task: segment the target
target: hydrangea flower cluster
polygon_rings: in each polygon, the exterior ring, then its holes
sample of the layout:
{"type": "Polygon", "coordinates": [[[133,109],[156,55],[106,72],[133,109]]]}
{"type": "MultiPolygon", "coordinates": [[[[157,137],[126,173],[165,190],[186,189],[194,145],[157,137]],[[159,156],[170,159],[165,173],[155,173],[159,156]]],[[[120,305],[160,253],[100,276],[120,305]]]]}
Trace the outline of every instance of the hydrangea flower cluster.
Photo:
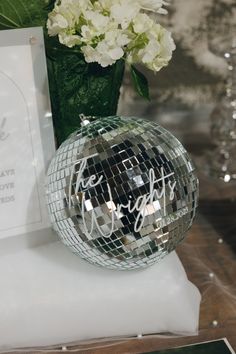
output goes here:
{"type": "Polygon", "coordinates": [[[85,58],[86,62],[90,63],[95,62],[99,63],[103,68],[113,64],[119,59],[124,58],[128,63],[133,64],[140,63],[144,65],[155,72],[159,71],[163,67],[167,65],[172,56],[175,45],[170,32],[169,32],[154,20],[152,13],[166,14],[168,12],[162,7],[168,4],[163,0],[57,0],[53,10],[49,15],[47,25],[49,36],[58,36],[60,43],[68,47],[79,46],[85,58]]]}

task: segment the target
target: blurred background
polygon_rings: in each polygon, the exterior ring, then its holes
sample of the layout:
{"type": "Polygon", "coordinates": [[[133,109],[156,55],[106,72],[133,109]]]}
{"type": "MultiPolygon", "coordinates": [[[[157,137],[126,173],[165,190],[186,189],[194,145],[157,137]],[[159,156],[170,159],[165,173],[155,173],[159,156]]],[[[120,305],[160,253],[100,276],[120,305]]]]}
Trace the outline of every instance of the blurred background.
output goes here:
{"type": "Polygon", "coordinates": [[[144,117],[154,120],[174,133],[189,150],[194,152],[196,165],[201,165],[200,170],[208,175],[221,179],[227,183],[236,178],[236,146],[234,142],[236,135],[235,123],[236,119],[236,54],[236,0],[171,0],[168,16],[159,16],[158,21],[171,30],[176,43],[176,48],[170,65],[155,75],[148,71],[144,72],[150,83],[151,103],[138,97],[135,93],[127,72],[122,92],[119,108],[119,113],[126,115],[132,115],[144,117]]]}

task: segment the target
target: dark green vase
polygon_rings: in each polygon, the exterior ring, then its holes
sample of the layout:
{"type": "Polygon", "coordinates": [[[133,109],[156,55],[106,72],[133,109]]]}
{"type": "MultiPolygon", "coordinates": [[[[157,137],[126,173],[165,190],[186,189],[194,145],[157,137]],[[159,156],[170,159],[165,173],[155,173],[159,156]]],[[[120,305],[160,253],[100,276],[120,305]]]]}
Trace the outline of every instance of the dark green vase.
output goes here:
{"type": "Polygon", "coordinates": [[[52,108],[55,133],[58,146],[74,131],[80,126],[80,114],[96,116],[107,116],[116,114],[120,91],[120,87],[122,83],[124,72],[124,62],[122,59],[112,66],[104,68],[97,64],[87,64],[79,53],[64,50],[57,56],[48,58],[48,68],[50,91],[52,108]]]}

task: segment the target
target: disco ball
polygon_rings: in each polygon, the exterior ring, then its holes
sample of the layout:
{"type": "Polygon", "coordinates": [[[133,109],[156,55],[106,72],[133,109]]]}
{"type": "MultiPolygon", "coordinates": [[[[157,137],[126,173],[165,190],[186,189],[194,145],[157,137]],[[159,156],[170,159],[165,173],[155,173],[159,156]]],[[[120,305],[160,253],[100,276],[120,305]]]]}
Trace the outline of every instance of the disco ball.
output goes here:
{"type": "Polygon", "coordinates": [[[47,179],[47,201],[50,217],[54,228],[64,244],[68,246],[72,251],[91,263],[113,269],[119,269],[123,270],[141,268],[151,265],[159,260],[176,248],[177,244],[184,239],[186,232],[192,224],[198,200],[198,180],[194,173],[194,168],[186,151],[179,141],[169,132],[157,124],[142,119],[113,116],[101,118],[84,118],[81,128],[70,136],[59,148],[49,167],[47,179]]]}

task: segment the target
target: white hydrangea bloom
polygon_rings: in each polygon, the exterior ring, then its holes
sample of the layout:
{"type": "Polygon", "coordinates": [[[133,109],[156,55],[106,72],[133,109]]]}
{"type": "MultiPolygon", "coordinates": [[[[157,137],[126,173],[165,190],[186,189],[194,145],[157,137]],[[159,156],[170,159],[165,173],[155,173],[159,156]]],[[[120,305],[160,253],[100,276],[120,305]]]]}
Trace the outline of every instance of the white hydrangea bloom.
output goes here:
{"type": "Polygon", "coordinates": [[[83,25],[81,28],[81,41],[87,43],[91,43],[93,39],[96,35],[96,32],[94,28],[90,26],[86,25],[83,25]]]}
{"type": "Polygon", "coordinates": [[[101,34],[105,32],[108,24],[109,22],[109,17],[103,15],[98,12],[96,12],[91,10],[89,11],[84,11],[84,16],[85,20],[89,22],[90,26],[94,27],[98,32],[98,33],[102,33],[101,34]]]}
{"type": "Polygon", "coordinates": [[[130,40],[127,35],[123,34],[121,30],[113,30],[105,34],[105,38],[97,44],[97,46],[93,48],[93,47],[89,45],[81,48],[81,49],[85,56],[86,62],[97,62],[103,67],[114,64],[117,60],[121,59],[124,55],[124,51],[123,47],[128,44],[130,40]]]}
{"type": "Polygon", "coordinates": [[[160,43],[153,39],[148,42],[148,43],[143,49],[139,50],[138,55],[140,62],[148,66],[149,64],[153,62],[160,53],[161,47],[160,43]]]}
{"type": "Polygon", "coordinates": [[[95,2],[94,1],[93,7],[94,5],[94,9],[99,11],[99,10],[103,12],[104,10],[106,11],[110,11],[110,9],[112,6],[116,1],[112,0],[100,0],[95,2]]]}
{"type": "Polygon", "coordinates": [[[77,35],[69,35],[64,33],[60,33],[59,36],[59,40],[61,44],[63,44],[68,47],[71,48],[77,45],[80,45],[81,43],[81,37],[77,35]]]}
{"type": "Polygon", "coordinates": [[[133,27],[134,31],[136,34],[140,34],[146,32],[148,32],[153,26],[154,22],[148,15],[143,13],[140,13],[134,18],[133,23],[133,27]]]}
{"type": "Polygon", "coordinates": [[[59,13],[54,12],[56,13],[52,14],[51,14],[47,22],[47,26],[49,35],[51,36],[55,36],[65,29],[69,28],[68,27],[68,23],[65,17],[59,13]]]}
{"type": "Polygon", "coordinates": [[[102,66],[102,67],[106,67],[113,64],[118,60],[123,57],[124,53],[123,49],[121,48],[113,48],[109,47],[105,41],[103,41],[98,44],[96,48],[92,48],[90,45],[82,47],[82,52],[84,53],[86,61],[89,63],[96,62],[102,66]]]}
{"type": "Polygon", "coordinates": [[[153,22],[152,27],[148,29],[148,31],[144,33],[145,37],[144,38],[144,45],[140,48],[136,48],[129,53],[127,59],[130,64],[139,63],[143,64],[150,69],[156,72],[160,70],[162,67],[167,66],[172,56],[172,53],[175,48],[175,45],[170,33],[164,28],[160,25],[153,22]]]}
{"type": "Polygon", "coordinates": [[[53,10],[49,15],[47,23],[48,31],[48,32],[50,36],[54,36],[62,32],[70,30],[70,31],[74,31],[75,28],[79,20],[79,18],[81,14],[80,6],[78,6],[78,2],[76,2],[73,0],[61,0],[61,2],[57,1],[55,6],[53,10]]]}
{"type": "Polygon", "coordinates": [[[83,46],[81,49],[85,57],[86,62],[90,63],[95,62],[99,62],[100,59],[100,55],[97,50],[95,50],[92,46],[88,45],[87,46],[83,46]]]}
{"type": "Polygon", "coordinates": [[[151,70],[157,72],[163,67],[167,66],[172,56],[172,53],[175,48],[175,45],[170,32],[163,28],[162,26],[155,24],[153,30],[150,34],[150,40],[147,46],[142,50],[140,50],[139,54],[141,62],[145,65],[151,70]]]}
{"type": "Polygon", "coordinates": [[[167,10],[162,7],[164,6],[168,6],[168,2],[167,2],[163,0],[137,0],[142,9],[143,9],[147,11],[155,12],[161,14],[167,14],[167,10]]]}
{"type": "Polygon", "coordinates": [[[57,0],[54,9],[49,15],[47,24],[49,36],[58,36],[61,43],[69,47],[79,46],[80,49],[88,63],[98,62],[103,68],[113,64],[118,60],[123,58],[131,64],[142,63],[150,69],[154,71],[158,71],[164,66],[166,66],[171,58],[175,46],[170,33],[154,21],[150,15],[150,11],[158,13],[167,13],[163,6],[167,5],[166,1],[160,0],[68,0],[57,0]]]}
{"type": "Polygon", "coordinates": [[[131,40],[128,36],[127,34],[123,33],[123,31],[119,30],[112,30],[106,33],[105,35],[105,39],[108,44],[113,47],[119,46],[117,47],[123,47],[127,45],[131,40]]]}
{"type": "Polygon", "coordinates": [[[121,25],[122,29],[127,29],[130,24],[132,20],[136,17],[140,10],[139,4],[135,2],[130,0],[121,0],[116,3],[114,2],[110,9],[111,15],[111,16],[115,21],[118,25],[121,25]]]}

